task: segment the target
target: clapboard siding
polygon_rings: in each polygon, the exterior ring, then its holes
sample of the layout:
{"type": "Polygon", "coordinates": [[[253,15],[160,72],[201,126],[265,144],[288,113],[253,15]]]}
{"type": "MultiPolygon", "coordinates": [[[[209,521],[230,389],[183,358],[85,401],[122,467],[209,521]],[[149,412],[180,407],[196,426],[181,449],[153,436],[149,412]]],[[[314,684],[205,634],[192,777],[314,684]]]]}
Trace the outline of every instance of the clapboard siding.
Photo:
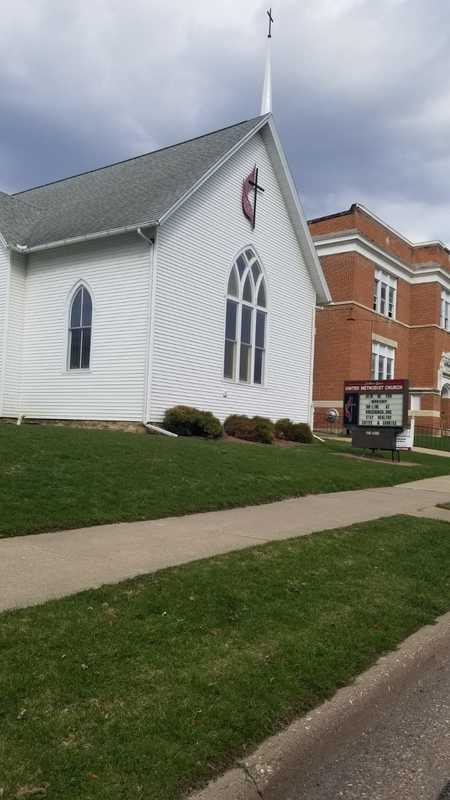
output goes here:
{"type": "Polygon", "coordinates": [[[25,315],[21,412],[31,417],[42,418],[116,420],[142,420],[144,413],[148,327],[150,251],[148,245],[135,234],[102,240],[30,255],[28,265],[25,315]],[[83,281],[92,292],[93,308],[91,361],[90,370],[67,371],[67,336],[69,301],[75,285],[83,281]]]}
{"type": "Polygon", "coordinates": [[[26,280],[26,257],[11,251],[9,291],[8,321],[6,341],[6,361],[3,412],[3,416],[17,416],[20,412],[20,396],[22,365],[23,334],[26,280]]]}
{"type": "Polygon", "coordinates": [[[162,418],[165,409],[178,403],[191,404],[212,411],[222,419],[231,413],[261,414],[275,419],[284,416],[303,421],[310,419],[310,395],[312,332],[314,322],[315,292],[287,211],[276,176],[262,137],[259,133],[161,227],[158,244],[156,290],[153,344],[151,354],[150,416],[155,422],[162,418]],[[266,368],[268,376],[264,387],[232,383],[223,379],[223,365],[226,287],[230,268],[237,253],[246,245],[252,245],[259,255],[266,274],[269,306],[266,368]],[[258,197],[257,228],[253,232],[241,211],[240,194],[243,180],[249,173],[256,162],[259,168],[259,179],[266,192],[258,197]]]}
{"type": "Polygon", "coordinates": [[[6,329],[9,290],[10,270],[9,251],[0,244],[0,416],[3,412],[4,385],[6,368],[6,341],[7,327],[6,329]]]}

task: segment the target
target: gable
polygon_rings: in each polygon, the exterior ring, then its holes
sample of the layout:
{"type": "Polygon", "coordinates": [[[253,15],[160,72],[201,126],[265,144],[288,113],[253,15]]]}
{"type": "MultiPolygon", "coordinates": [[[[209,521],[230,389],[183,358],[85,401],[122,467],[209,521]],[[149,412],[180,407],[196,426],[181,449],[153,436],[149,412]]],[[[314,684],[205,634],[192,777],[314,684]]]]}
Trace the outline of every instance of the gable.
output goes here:
{"type": "MultiPolygon", "coordinates": [[[[226,157],[207,174],[161,218],[160,225],[164,224],[188,201],[202,188],[207,181],[221,180],[223,166],[236,157],[241,151],[249,148],[253,142],[261,139],[273,170],[282,199],[285,212],[289,218],[298,243],[301,254],[315,290],[318,303],[325,304],[331,302],[331,296],[326,281],[309,229],[298,195],[272,116],[268,115],[261,119],[262,124],[244,141],[240,143],[239,148],[228,153],[226,157]]],[[[230,188],[238,196],[240,210],[240,193],[243,181],[254,167],[254,163],[249,162],[247,172],[240,174],[236,187],[230,188]]],[[[215,205],[228,201],[224,192],[222,198],[217,198],[211,202],[215,205]]]]}

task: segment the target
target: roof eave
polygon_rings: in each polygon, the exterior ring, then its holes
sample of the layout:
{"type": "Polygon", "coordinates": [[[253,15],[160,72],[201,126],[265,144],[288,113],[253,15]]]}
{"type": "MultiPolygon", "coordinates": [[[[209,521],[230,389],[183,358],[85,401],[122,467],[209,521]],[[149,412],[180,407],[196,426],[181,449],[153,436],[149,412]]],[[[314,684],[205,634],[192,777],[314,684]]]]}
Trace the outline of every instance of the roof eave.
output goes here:
{"type": "Polygon", "coordinates": [[[301,245],[313,284],[316,291],[317,303],[324,305],[331,303],[332,299],[306,219],[290,169],[272,116],[268,120],[268,127],[275,147],[275,151],[280,163],[287,193],[291,208],[291,219],[298,239],[301,245]]]}
{"type": "Polygon", "coordinates": [[[155,228],[159,226],[159,221],[148,221],[135,224],[91,233],[75,237],[69,237],[65,239],[48,242],[30,246],[18,244],[10,245],[11,248],[23,254],[32,253],[85,242],[137,231],[138,229],[155,228]]]}

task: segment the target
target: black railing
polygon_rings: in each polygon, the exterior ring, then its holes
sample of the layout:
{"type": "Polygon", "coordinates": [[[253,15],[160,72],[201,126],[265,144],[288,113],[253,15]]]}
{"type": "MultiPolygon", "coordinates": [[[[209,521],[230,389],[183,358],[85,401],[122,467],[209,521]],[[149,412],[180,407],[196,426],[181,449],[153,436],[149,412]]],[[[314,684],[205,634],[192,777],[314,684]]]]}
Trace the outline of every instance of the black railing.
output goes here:
{"type": "Polygon", "coordinates": [[[314,427],[314,433],[320,436],[322,434],[330,436],[343,437],[349,435],[346,429],[342,427],[342,424],[338,422],[334,423],[325,422],[314,427]]]}
{"type": "Polygon", "coordinates": [[[443,451],[450,451],[450,428],[437,428],[421,427],[415,426],[414,443],[415,446],[443,451]]]}
{"type": "MultiPolygon", "coordinates": [[[[415,426],[414,442],[414,446],[437,450],[450,452],[450,428],[434,428],[415,426]]],[[[343,438],[352,435],[349,431],[341,426],[340,422],[334,423],[325,422],[314,427],[314,432],[319,436],[323,435],[326,437],[336,437],[343,438]]]]}

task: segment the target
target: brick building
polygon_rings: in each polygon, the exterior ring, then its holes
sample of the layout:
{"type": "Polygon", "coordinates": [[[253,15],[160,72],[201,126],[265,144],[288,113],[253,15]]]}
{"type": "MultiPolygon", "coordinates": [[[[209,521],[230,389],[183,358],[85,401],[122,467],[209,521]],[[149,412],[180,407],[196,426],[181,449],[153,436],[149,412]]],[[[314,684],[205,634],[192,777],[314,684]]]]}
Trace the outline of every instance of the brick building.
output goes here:
{"type": "Polygon", "coordinates": [[[311,220],[309,225],[332,297],[332,304],[317,311],[313,402],[316,428],[324,425],[329,408],[337,409],[342,420],[343,380],[374,378],[409,378],[411,389],[411,410],[418,426],[450,429],[450,251],[439,241],[414,244],[395,231],[362,206],[354,203],[347,211],[311,220]]]}

